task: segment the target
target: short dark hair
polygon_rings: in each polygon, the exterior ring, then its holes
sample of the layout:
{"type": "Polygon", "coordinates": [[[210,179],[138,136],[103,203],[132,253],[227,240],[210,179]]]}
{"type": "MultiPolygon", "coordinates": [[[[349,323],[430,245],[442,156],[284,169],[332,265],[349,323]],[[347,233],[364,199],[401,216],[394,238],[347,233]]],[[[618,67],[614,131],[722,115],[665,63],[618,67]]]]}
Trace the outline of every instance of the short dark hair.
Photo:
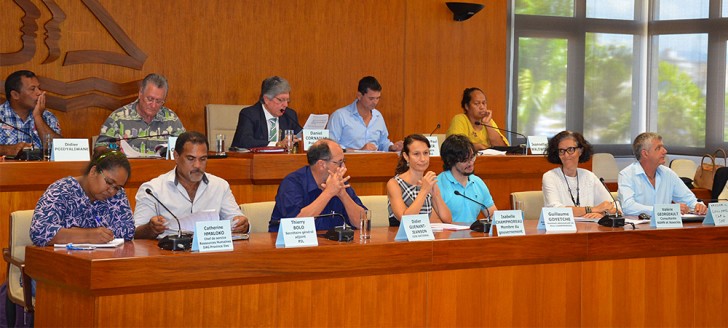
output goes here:
{"type": "Polygon", "coordinates": [[[97,172],[100,172],[106,170],[110,170],[119,167],[124,168],[127,172],[128,178],[131,178],[131,166],[125,154],[117,150],[113,150],[106,148],[102,148],[102,149],[94,153],[91,160],[86,167],[83,174],[85,176],[90,173],[91,169],[95,167],[97,172]]]}
{"type": "Polygon", "coordinates": [[[409,148],[411,144],[415,141],[420,141],[426,144],[429,149],[430,145],[429,140],[421,134],[411,134],[404,138],[403,144],[403,148],[400,154],[397,165],[395,169],[395,174],[400,174],[406,172],[408,169],[408,163],[404,158],[404,154],[409,155],[410,150],[409,148]]]}
{"type": "MultiPolygon", "coordinates": [[[[463,92],[462,98],[461,101],[461,106],[464,112],[465,110],[466,112],[466,105],[469,104],[472,99],[472,98],[471,94],[475,91],[479,91],[485,95],[485,93],[480,89],[476,87],[472,87],[470,88],[466,88],[463,92]]],[[[486,102],[487,100],[487,95],[486,97],[486,102]]]]}
{"type": "Polygon", "coordinates": [[[381,91],[382,87],[375,77],[371,76],[366,76],[359,81],[358,86],[358,92],[363,95],[367,93],[368,92],[367,90],[377,91],[381,91]]]}
{"type": "Polygon", "coordinates": [[[561,141],[568,138],[574,139],[577,144],[577,148],[581,148],[582,152],[579,158],[579,163],[583,163],[589,161],[593,152],[592,146],[580,133],[567,130],[560,132],[550,139],[548,143],[547,154],[547,159],[550,163],[557,164],[562,164],[561,160],[559,157],[559,151],[558,146],[561,141]]]}
{"type": "Polygon", "coordinates": [[[443,163],[443,170],[447,171],[449,170],[458,163],[470,160],[472,156],[477,155],[474,145],[467,137],[457,134],[453,134],[446,138],[446,139],[442,144],[440,152],[443,163]]]}
{"type": "Polygon", "coordinates": [[[307,159],[309,165],[313,165],[319,160],[331,160],[331,151],[329,145],[329,141],[333,142],[333,140],[328,138],[322,138],[314,143],[309,149],[307,152],[307,159]]]}
{"type": "Polygon", "coordinates": [[[205,144],[209,151],[209,144],[207,138],[201,133],[194,131],[188,131],[179,135],[176,141],[175,146],[175,150],[180,156],[184,150],[184,146],[186,143],[199,144],[205,144]]]}
{"type": "Polygon", "coordinates": [[[22,87],[22,77],[31,78],[38,78],[32,71],[26,70],[21,70],[13,72],[9,75],[5,81],[5,92],[6,100],[11,100],[11,94],[10,96],[11,91],[20,92],[22,87]]]}

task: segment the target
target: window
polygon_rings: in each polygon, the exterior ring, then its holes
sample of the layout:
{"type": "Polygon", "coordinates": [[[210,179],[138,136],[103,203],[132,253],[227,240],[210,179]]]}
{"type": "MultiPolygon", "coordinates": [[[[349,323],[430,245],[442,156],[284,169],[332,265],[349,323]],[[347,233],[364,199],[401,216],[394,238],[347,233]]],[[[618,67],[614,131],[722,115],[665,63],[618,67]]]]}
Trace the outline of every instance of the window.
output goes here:
{"type": "Polygon", "coordinates": [[[511,128],[527,135],[544,135],[550,137],[564,129],[579,131],[600,151],[621,155],[631,155],[631,142],[638,133],[654,130],[662,135],[671,153],[702,154],[719,146],[728,147],[728,123],[727,119],[728,85],[726,50],[728,43],[728,16],[728,1],[698,0],[687,2],[683,0],[580,0],[568,1],[530,0],[512,0],[512,57],[509,118],[511,128]]]}

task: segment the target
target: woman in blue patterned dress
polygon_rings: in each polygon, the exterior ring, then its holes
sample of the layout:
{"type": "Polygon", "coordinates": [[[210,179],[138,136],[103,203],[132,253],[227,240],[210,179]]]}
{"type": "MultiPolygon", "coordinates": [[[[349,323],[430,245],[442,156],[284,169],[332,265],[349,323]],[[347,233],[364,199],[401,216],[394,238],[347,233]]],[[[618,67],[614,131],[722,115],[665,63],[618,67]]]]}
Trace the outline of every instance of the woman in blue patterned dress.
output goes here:
{"type": "Polygon", "coordinates": [[[83,175],[75,177],[65,177],[51,184],[39,200],[34,212],[29,235],[36,246],[71,243],[105,243],[117,238],[132,239],[134,235],[134,222],[128,199],[123,187],[130,175],[131,169],[129,162],[122,152],[105,150],[95,153],[91,161],[86,167],[83,175]]]}
{"type": "Polygon", "coordinates": [[[431,171],[426,171],[429,166],[429,141],[424,136],[417,134],[411,134],[404,139],[404,145],[395,172],[395,176],[387,182],[389,217],[390,226],[399,226],[402,216],[416,214],[427,214],[431,222],[439,222],[452,223],[452,216],[441,195],[437,183],[437,175],[431,171]]]}

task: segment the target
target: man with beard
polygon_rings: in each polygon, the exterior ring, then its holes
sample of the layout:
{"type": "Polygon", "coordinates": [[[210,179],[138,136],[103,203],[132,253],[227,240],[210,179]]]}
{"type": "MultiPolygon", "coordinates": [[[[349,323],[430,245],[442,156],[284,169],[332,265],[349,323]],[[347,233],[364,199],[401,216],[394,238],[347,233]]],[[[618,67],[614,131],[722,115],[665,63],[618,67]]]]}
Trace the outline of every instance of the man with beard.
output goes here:
{"type": "Polygon", "coordinates": [[[695,195],[691,192],[674,171],[663,165],[667,151],[663,144],[661,135],[651,132],[644,132],[637,136],[633,143],[633,152],[637,161],[632,163],[620,172],[618,178],[618,186],[619,198],[625,215],[638,215],[643,213],[651,215],[655,204],[669,204],[673,202],[680,205],[681,214],[686,214],[692,210],[697,214],[706,214],[707,206],[697,200],[695,195]]]}
{"type": "Polygon", "coordinates": [[[481,211],[486,216],[491,216],[493,212],[497,210],[490,192],[483,180],[474,174],[474,165],[477,155],[474,145],[467,137],[457,134],[449,136],[443,143],[441,149],[441,156],[443,163],[443,172],[438,175],[437,183],[444,201],[452,214],[453,222],[473,223],[481,211]],[[463,195],[487,206],[486,208],[462,196],[454,194],[456,191],[463,195]]]}
{"type": "Polygon", "coordinates": [[[285,147],[285,142],[281,136],[281,130],[293,130],[296,135],[302,130],[296,113],[293,109],[289,108],[291,87],[286,79],[276,76],[263,80],[261,88],[261,93],[257,104],[240,110],[236,131],[232,143],[232,147],[249,148],[269,146],[285,147]]]}
{"type": "Polygon", "coordinates": [[[177,232],[177,223],[169,224],[170,220],[174,221],[173,214],[179,217],[193,213],[208,210],[218,210],[220,219],[231,220],[232,232],[249,232],[249,221],[243,214],[233,196],[229,185],[225,180],[205,172],[208,155],[208,142],[205,136],[197,132],[185,132],[178,137],[174,148],[176,165],[174,169],[141,185],[136,196],[136,207],[134,211],[135,231],[135,239],[151,239],[160,238],[177,232]],[[172,213],[168,213],[151,195],[146,192],[148,188],[172,213]]]}

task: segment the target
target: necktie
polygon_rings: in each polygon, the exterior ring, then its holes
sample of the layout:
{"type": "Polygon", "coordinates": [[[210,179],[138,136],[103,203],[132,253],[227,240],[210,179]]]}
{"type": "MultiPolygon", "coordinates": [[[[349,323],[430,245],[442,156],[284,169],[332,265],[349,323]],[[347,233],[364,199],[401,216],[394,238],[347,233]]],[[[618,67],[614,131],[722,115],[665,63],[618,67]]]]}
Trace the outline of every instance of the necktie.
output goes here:
{"type": "Polygon", "coordinates": [[[278,130],[276,126],[276,118],[271,118],[268,120],[270,124],[269,135],[269,142],[276,142],[278,141],[277,134],[278,130]]]}

